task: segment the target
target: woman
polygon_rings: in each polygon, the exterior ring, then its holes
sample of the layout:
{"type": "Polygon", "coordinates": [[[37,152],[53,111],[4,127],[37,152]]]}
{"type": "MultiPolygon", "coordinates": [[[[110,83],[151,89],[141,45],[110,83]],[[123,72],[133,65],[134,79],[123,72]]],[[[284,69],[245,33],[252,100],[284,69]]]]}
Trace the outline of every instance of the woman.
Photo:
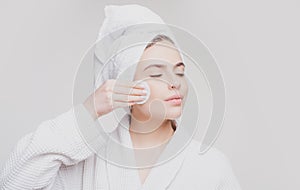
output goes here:
{"type": "MultiPolygon", "coordinates": [[[[53,119],[44,122],[33,132],[24,136],[18,143],[1,173],[1,189],[96,189],[175,189],[211,189],[234,190],[240,188],[227,159],[222,153],[215,148],[211,148],[206,154],[199,155],[197,151],[200,144],[193,140],[189,142],[187,147],[173,158],[159,165],[156,165],[165,154],[175,140],[175,136],[179,139],[183,139],[176,119],[181,116],[183,107],[188,93],[188,87],[185,76],[185,67],[181,55],[174,42],[168,35],[158,34],[144,47],[133,76],[134,81],[147,81],[151,94],[145,103],[140,104],[148,92],[143,91],[146,87],[134,82],[120,82],[111,77],[104,77],[96,91],[92,94],[81,104],[75,106],[67,112],[60,115],[53,119]],[[119,139],[121,144],[125,144],[134,151],[128,153],[122,149],[115,148],[102,128],[107,126],[96,126],[96,120],[118,108],[125,108],[130,106],[130,115],[125,115],[121,120],[118,126],[111,134],[110,138],[119,139]],[[113,156],[102,159],[96,154],[101,154],[102,150],[111,151],[113,156]],[[135,150],[140,149],[149,150],[154,147],[155,151],[147,154],[135,150]],[[136,169],[130,167],[132,163],[141,166],[149,166],[136,169]],[[121,127],[122,123],[126,128],[121,127]]],[[[149,17],[152,13],[149,9],[136,5],[128,5],[124,6],[106,6],[106,17],[115,10],[121,15],[122,9],[128,11],[133,10],[149,17]]],[[[108,19],[104,25],[108,26],[108,19]]]]}

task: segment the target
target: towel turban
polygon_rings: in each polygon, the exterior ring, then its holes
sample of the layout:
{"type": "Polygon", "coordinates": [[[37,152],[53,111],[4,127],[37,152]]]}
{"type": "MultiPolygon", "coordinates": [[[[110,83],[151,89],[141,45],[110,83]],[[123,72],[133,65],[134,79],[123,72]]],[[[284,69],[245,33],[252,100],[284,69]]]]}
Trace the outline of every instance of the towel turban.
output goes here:
{"type": "Polygon", "coordinates": [[[171,38],[177,49],[179,47],[170,29],[158,15],[147,8],[136,4],[131,4],[127,5],[106,5],[104,9],[105,14],[105,18],[100,29],[96,43],[94,56],[95,74],[95,88],[97,88],[104,82],[109,79],[117,79],[122,73],[122,79],[125,79],[129,81],[133,81],[137,63],[138,63],[147,44],[156,36],[160,34],[163,34],[171,38]]]}
{"type": "MultiPolygon", "coordinates": [[[[158,35],[165,35],[173,41],[174,45],[179,51],[182,61],[183,57],[178,44],[169,26],[155,13],[149,9],[140,5],[134,4],[130,4],[126,5],[106,5],[104,9],[105,17],[99,32],[95,47],[94,57],[95,83],[95,89],[102,85],[107,79],[120,79],[120,75],[122,74],[122,80],[134,81],[134,76],[136,69],[136,67],[148,43],[158,35]]],[[[180,122],[182,116],[175,119],[175,125],[172,120],[172,128],[180,122]]],[[[123,110],[130,115],[130,107],[123,107],[123,110]]]]}

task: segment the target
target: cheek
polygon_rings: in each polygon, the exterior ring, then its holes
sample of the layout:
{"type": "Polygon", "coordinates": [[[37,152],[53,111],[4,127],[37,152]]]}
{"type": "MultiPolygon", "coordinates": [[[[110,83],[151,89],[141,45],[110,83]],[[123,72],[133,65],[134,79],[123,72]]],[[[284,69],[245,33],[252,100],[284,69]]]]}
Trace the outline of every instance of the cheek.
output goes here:
{"type": "Polygon", "coordinates": [[[164,88],[162,83],[156,82],[152,81],[154,82],[148,82],[150,89],[151,93],[150,91],[150,96],[149,100],[160,99],[162,99],[164,96],[166,92],[164,92],[164,88]]]}
{"type": "Polygon", "coordinates": [[[186,80],[184,79],[181,84],[181,87],[182,93],[186,95],[188,92],[188,84],[186,80]]]}
{"type": "Polygon", "coordinates": [[[150,96],[148,100],[147,100],[145,104],[137,105],[136,106],[138,107],[139,111],[145,115],[152,115],[153,117],[157,117],[163,115],[166,111],[166,105],[164,101],[165,95],[166,97],[166,93],[163,89],[164,87],[160,84],[155,82],[151,82],[147,81],[148,84],[150,89],[150,96]]]}

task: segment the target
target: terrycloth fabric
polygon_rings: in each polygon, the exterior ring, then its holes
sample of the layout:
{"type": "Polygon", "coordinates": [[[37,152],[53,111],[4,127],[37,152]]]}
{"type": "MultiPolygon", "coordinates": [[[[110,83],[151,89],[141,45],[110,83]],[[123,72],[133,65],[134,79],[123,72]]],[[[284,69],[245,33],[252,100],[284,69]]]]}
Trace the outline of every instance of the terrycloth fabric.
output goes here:
{"type": "Polygon", "coordinates": [[[156,35],[161,34],[166,35],[172,39],[178,49],[180,48],[171,30],[170,29],[159,16],[147,8],[136,4],[132,4],[128,5],[107,5],[104,10],[105,14],[105,19],[100,29],[95,47],[95,60],[96,82],[95,87],[98,88],[102,83],[108,79],[116,79],[124,72],[126,72],[124,77],[122,79],[133,81],[136,66],[146,46],[156,35]]]}
{"type": "MultiPolygon", "coordinates": [[[[174,158],[163,164],[152,168],[144,184],[141,184],[137,169],[128,169],[114,165],[96,156],[87,144],[92,144],[97,141],[100,146],[106,146],[109,142],[106,135],[107,133],[100,128],[96,128],[97,125],[82,104],[73,107],[66,112],[52,119],[42,122],[35,131],[26,135],[18,142],[1,172],[0,177],[0,190],[30,190],[34,189],[53,190],[64,190],[68,189],[77,190],[105,190],[136,190],[140,189],[155,190],[161,190],[165,189],[174,190],[188,189],[193,190],[203,189],[208,190],[239,190],[240,186],[235,176],[228,160],[225,155],[216,148],[212,148],[203,155],[198,154],[200,143],[194,140],[190,141],[184,150],[174,158]],[[83,139],[78,130],[77,122],[86,124],[87,130],[97,133],[97,138],[93,137],[83,139]]],[[[110,134],[117,138],[119,142],[130,145],[131,141],[126,134],[127,130],[120,126],[110,134]]],[[[125,119],[120,122],[126,125],[125,119]]]]}
{"type": "MultiPolygon", "coordinates": [[[[23,190],[35,189],[58,190],[68,189],[77,190],[83,189],[88,190],[100,189],[115,190],[136,190],[140,189],[155,190],[169,189],[174,190],[184,189],[227,190],[236,190],[240,189],[239,185],[230,166],[228,159],[218,149],[212,148],[205,154],[198,154],[200,143],[191,139],[194,126],[178,127],[159,158],[159,161],[164,161],[171,155],[175,156],[159,165],[152,168],[144,184],[140,182],[138,170],[120,166],[121,165],[134,165],[134,152],[130,151],[133,147],[128,129],[129,125],[129,115],[125,114],[112,132],[107,133],[104,129],[108,127],[104,124],[100,126],[98,120],[94,121],[82,104],[78,104],[66,112],[50,120],[42,122],[35,131],[24,136],[17,144],[1,172],[0,189],[23,190]]],[[[105,10],[106,18],[100,31],[99,38],[105,41],[96,45],[95,58],[96,63],[100,68],[107,63],[102,76],[95,85],[98,86],[104,81],[110,78],[117,78],[122,71],[138,61],[146,44],[156,35],[164,32],[171,35],[166,27],[141,27],[134,25],[149,22],[162,23],[161,19],[151,11],[138,5],[126,5],[124,6],[106,6],[105,10]],[[110,32],[123,26],[127,28],[116,33],[110,32]],[[126,49],[111,59],[109,58],[124,48],[126,49]],[[128,48],[132,43],[136,46],[128,48]],[[102,37],[109,34],[108,38],[102,37]]],[[[131,71],[127,76],[131,81],[135,69],[134,65],[131,71]]],[[[144,155],[151,155],[151,151],[146,154],[144,155]]]]}
{"type": "MultiPolygon", "coordinates": [[[[129,81],[133,81],[137,65],[147,44],[156,36],[160,34],[163,34],[171,38],[179,52],[181,56],[182,60],[185,60],[180,50],[180,47],[174,35],[168,25],[155,13],[149,9],[140,5],[134,4],[130,4],[128,5],[108,5],[104,7],[105,18],[99,32],[97,40],[95,44],[95,54],[94,58],[95,68],[95,90],[108,79],[116,79],[129,81]]],[[[128,114],[130,114],[129,106],[122,109],[128,114]]],[[[181,117],[175,119],[176,123],[181,122],[181,117]]]]}

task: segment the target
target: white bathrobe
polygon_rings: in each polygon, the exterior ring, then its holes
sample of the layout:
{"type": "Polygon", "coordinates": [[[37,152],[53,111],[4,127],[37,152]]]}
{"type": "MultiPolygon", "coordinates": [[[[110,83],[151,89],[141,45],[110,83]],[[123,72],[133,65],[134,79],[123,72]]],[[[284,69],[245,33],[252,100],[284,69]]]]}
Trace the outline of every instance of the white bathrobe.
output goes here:
{"type": "MultiPolygon", "coordinates": [[[[103,129],[110,126],[99,126],[97,122],[93,120],[83,105],[79,104],[57,117],[41,123],[35,131],[24,136],[17,144],[6,163],[1,171],[0,190],[30,190],[34,189],[61,190],[134,190],[142,189],[153,190],[161,190],[165,189],[176,190],[186,189],[191,190],[236,190],[241,189],[228,160],[218,149],[212,148],[204,154],[199,154],[200,143],[191,139],[189,134],[184,133],[188,126],[178,127],[162,154],[170,150],[179,150],[175,157],[152,168],[144,183],[140,181],[138,170],[119,166],[103,158],[95,153],[114,153],[113,158],[119,158],[119,162],[128,158],[122,151],[113,151],[112,139],[132,149],[132,143],[128,129],[129,123],[129,115],[125,115],[115,129],[108,134],[113,138],[108,138],[107,132],[103,129]],[[120,123],[127,127],[120,127],[120,123]]],[[[136,5],[128,5],[124,6],[105,6],[106,18],[100,31],[99,38],[101,39],[110,32],[125,25],[149,22],[163,23],[159,17],[144,7],[136,5]]],[[[133,27],[111,36],[96,48],[96,54],[99,65],[105,63],[112,50],[120,49],[124,46],[136,41],[150,40],[157,33],[148,33],[133,27]]],[[[144,45],[127,49],[109,64],[106,71],[107,75],[103,75],[102,80],[97,81],[97,87],[110,77],[115,78],[119,72],[137,61],[144,49],[144,45]],[[113,70],[115,64],[118,68],[113,70]]],[[[132,73],[128,76],[132,79],[132,73]]]]}
{"type": "MultiPolygon", "coordinates": [[[[92,190],[96,189],[117,190],[135,190],[139,189],[156,190],[161,190],[165,189],[174,190],[180,190],[184,189],[193,190],[239,190],[240,186],[236,178],[228,160],[224,154],[216,148],[212,148],[204,154],[198,154],[200,143],[195,140],[191,140],[185,148],[174,158],[162,164],[152,168],[144,183],[142,185],[139,177],[138,170],[117,166],[104,160],[96,155],[90,148],[88,144],[95,142],[106,144],[107,140],[104,134],[108,133],[96,127],[95,122],[81,103],[73,107],[66,112],[52,119],[42,122],[35,131],[24,136],[17,144],[1,172],[1,177],[0,186],[1,190],[27,190],[31,189],[64,190],[92,190]],[[88,130],[96,132],[97,140],[93,137],[84,139],[78,129],[77,121],[85,123],[88,130]]],[[[119,126],[110,133],[122,143],[132,146],[129,132],[124,128],[119,126]]],[[[122,119],[123,124],[129,124],[128,115],[125,115],[122,119]]],[[[176,130],[174,135],[178,135],[176,130]]]]}

